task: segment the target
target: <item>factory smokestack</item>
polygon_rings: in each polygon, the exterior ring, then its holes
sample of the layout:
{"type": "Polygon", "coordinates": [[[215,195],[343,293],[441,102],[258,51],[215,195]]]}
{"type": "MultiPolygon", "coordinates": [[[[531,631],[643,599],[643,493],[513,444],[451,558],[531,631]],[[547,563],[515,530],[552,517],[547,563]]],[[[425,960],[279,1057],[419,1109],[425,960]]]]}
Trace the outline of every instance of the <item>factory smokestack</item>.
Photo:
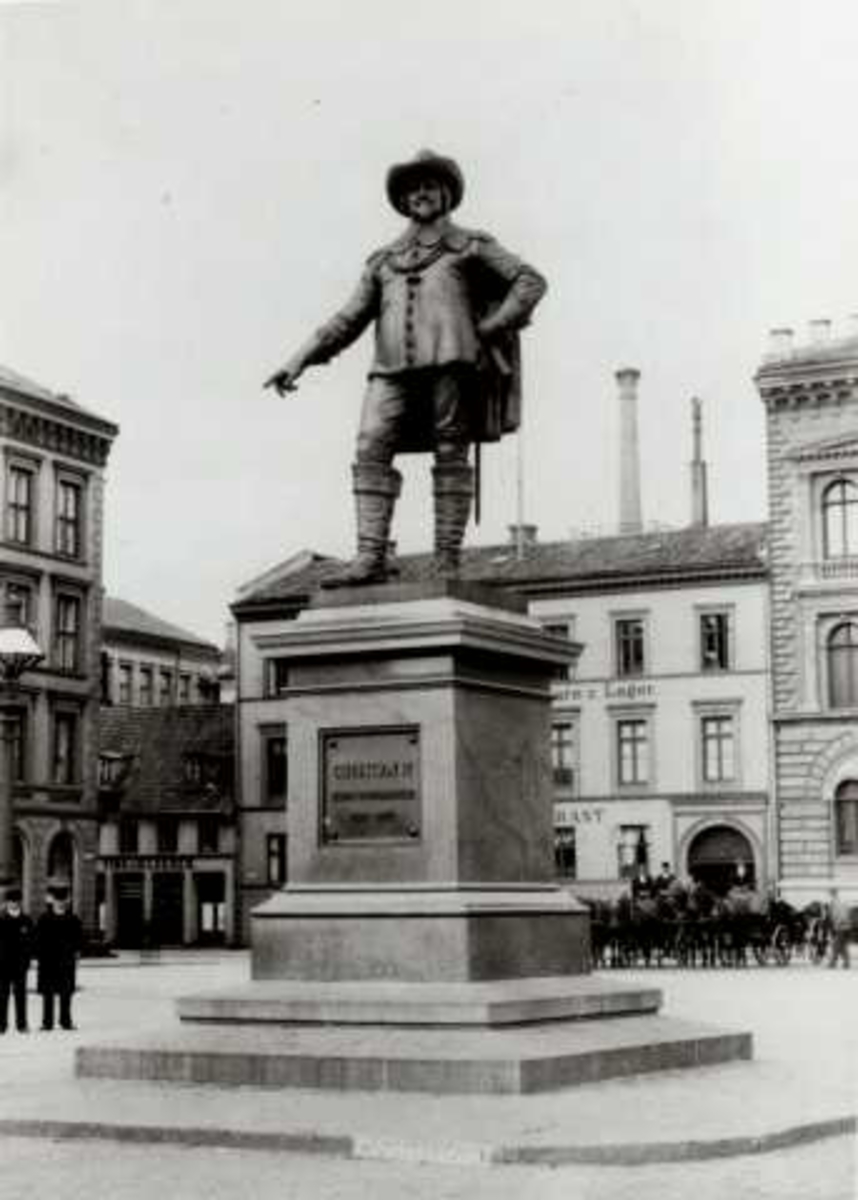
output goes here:
{"type": "Polygon", "coordinates": [[[637,387],[641,372],[634,368],[622,368],[615,373],[619,389],[620,413],[620,495],[619,532],[624,535],[642,532],[637,405],[637,387]]]}
{"type": "Polygon", "coordinates": [[[693,449],[693,455],[691,463],[691,524],[696,527],[708,527],[708,499],[707,466],[702,454],[702,403],[700,399],[692,398],[693,449]]]}

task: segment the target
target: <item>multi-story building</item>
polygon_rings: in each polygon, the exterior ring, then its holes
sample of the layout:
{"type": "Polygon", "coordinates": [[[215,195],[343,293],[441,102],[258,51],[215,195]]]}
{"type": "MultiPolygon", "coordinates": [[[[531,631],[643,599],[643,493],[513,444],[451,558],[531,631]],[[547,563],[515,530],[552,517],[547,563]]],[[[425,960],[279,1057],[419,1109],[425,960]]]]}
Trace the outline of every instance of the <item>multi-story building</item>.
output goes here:
{"type": "Polygon", "coordinates": [[[832,340],[828,322],[813,322],[809,344],[794,347],[791,330],[774,330],[771,351],[755,377],[766,411],[770,522],[771,626],[775,791],[779,847],[779,874],[784,894],[799,903],[824,898],[830,885],[842,886],[853,904],[858,900],[858,333],[832,340]]]}
{"type": "Polygon", "coordinates": [[[106,596],[104,603],[102,639],[102,699],[107,704],[147,708],[210,703],[218,700],[218,674],[223,658],[217,646],[122,599],[106,596]]]}
{"type": "Polygon", "coordinates": [[[15,855],[27,905],[39,907],[47,878],[58,875],[70,881],[75,907],[88,927],[94,927],[98,826],[96,762],[102,607],[102,542],[104,469],[118,427],[58,394],[0,367],[0,443],[4,478],[0,574],[6,593],[15,595],[23,619],[46,656],[38,668],[27,673],[11,704],[14,717],[11,756],[14,777],[15,855]]]}
{"type": "MultiPolygon", "coordinates": [[[[463,577],[526,596],[530,613],[548,629],[584,645],[573,676],[555,682],[552,744],[558,872],[583,895],[608,895],[627,885],[628,877],[669,863],[675,873],[699,876],[722,890],[741,877],[764,888],[772,881],[775,855],[770,824],[765,526],[752,523],[540,544],[531,536],[525,544],[476,548],[465,551],[463,577]]],[[[245,913],[284,878],[290,807],[302,802],[288,788],[288,735],[282,698],[290,679],[278,655],[278,638],[306,603],[330,563],[310,553],[298,555],[245,588],[233,608],[238,628],[238,667],[242,909],[245,913]]],[[[423,579],[431,565],[425,555],[399,559],[403,583],[423,579]]]]}
{"type": "Polygon", "coordinates": [[[124,947],[152,945],[232,944],[236,938],[235,903],[236,829],[234,811],[234,711],[231,706],[209,704],[168,708],[103,707],[101,717],[100,782],[100,843],[98,889],[100,927],[107,943],[124,947]]]}

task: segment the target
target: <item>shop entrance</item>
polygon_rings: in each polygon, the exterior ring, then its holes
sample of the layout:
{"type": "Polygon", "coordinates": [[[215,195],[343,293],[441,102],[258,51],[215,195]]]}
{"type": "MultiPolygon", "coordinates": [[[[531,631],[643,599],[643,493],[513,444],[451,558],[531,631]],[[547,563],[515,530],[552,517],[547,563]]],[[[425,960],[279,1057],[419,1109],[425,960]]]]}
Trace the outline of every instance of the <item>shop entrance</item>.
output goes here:
{"type": "Polygon", "coordinates": [[[143,907],[143,873],[118,873],[115,880],[116,910],[116,944],[122,948],[139,949],[143,943],[144,916],[143,907]]]}
{"type": "Polygon", "coordinates": [[[689,847],[687,859],[689,875],[706,886],[710,891],[723,896],[735,885],[744,884],[752,889],[757,885],[753,850],[749,839],[739,831],[729,826],[711,826],[697,835],[689,847]]]}

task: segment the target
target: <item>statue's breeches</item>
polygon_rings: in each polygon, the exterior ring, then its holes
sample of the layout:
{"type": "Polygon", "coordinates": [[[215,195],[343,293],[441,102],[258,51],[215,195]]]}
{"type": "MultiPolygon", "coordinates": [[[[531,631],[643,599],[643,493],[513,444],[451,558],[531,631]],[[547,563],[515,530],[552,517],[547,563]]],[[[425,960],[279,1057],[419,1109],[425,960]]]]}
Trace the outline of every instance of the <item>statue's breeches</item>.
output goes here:
{"type": "Polygon", "coordinates": [[[357,442],[357,461],[389,463],[400,449],[415,443],[415,428],[418,424],[430,437],[432,446],[467,447],[477,386],[476,371],[468,365],[458,364],[454,366],[408,371],[393,375],[371,376],[365,393],[357,442]]]}

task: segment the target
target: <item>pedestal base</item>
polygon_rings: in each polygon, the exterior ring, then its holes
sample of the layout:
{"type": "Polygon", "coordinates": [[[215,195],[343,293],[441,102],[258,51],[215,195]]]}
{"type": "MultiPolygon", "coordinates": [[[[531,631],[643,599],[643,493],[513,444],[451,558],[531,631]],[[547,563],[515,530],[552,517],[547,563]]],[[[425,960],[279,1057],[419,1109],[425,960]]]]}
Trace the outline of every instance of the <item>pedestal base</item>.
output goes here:
{"type": "Polygon", "coordinates": [[[582,974],[589,971],[589,911],[569,893],[550,883],[510,886],[368,885],[364,886],[292,885],[269,899],[253,912],[252,978],[315,981],[377,980],[457,982],[582,974]]]}

